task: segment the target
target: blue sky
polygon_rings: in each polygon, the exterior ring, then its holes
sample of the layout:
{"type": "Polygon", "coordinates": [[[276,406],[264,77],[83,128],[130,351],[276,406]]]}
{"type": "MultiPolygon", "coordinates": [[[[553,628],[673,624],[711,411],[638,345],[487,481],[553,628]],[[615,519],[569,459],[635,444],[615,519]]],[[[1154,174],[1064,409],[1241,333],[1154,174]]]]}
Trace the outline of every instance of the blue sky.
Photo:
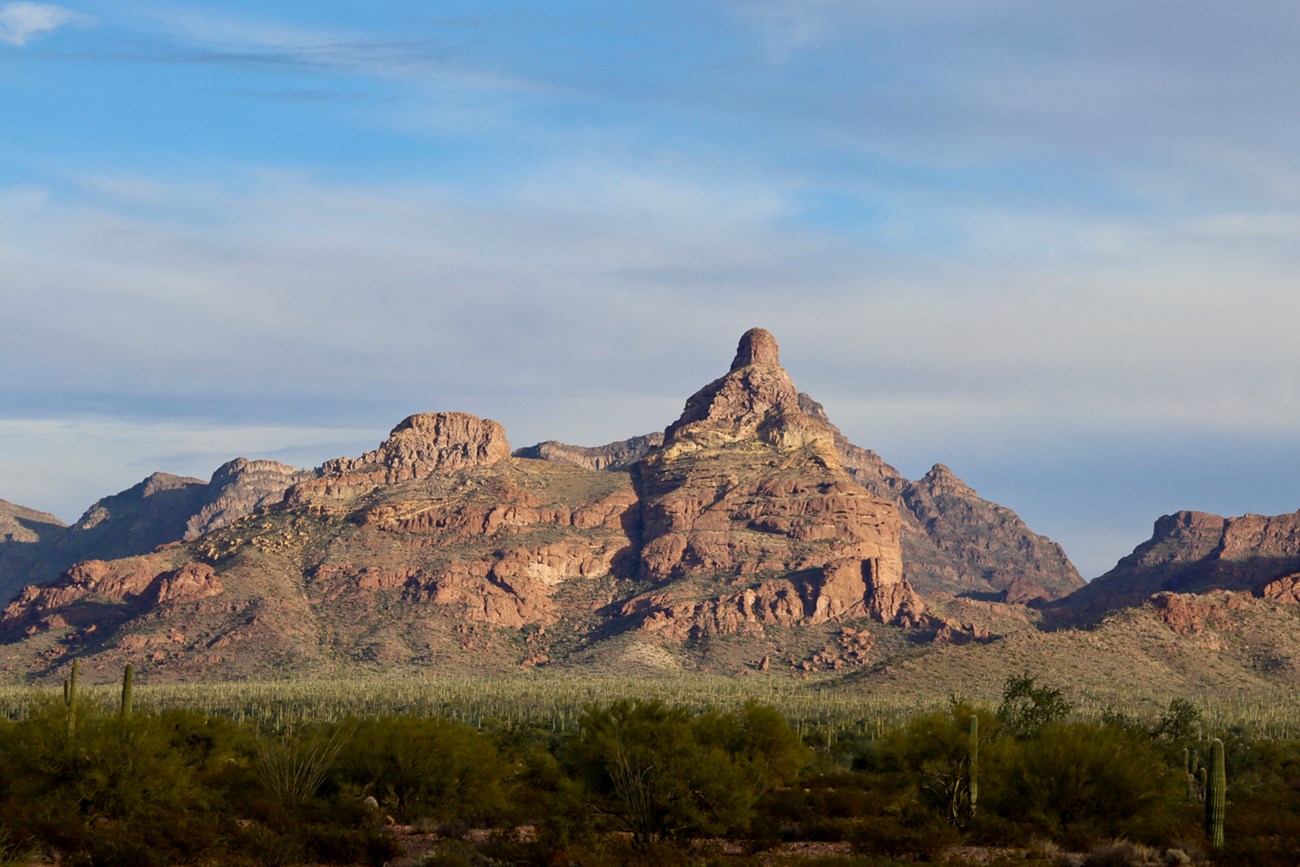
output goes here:
{"type": "Polygon", "coordinates": [[[454,408],[499,419],[517,446],[549,438],[592,444],[664,427],[695,388],[724,371],[739,333],[756,324],[774,331],[795,381],[822,402],[849,436],[916,478],[937,461],[1063,544],[1086,577],[1098,575],[1149,534],[1153,519],[1174,509],[1276,513],[1300,508],[1296,327],[1300,322],[1300,120],[1293,103],[1300,72],[1300,8],[1290,2],[964,0],[658,0],[652,3],[118,2],[0,3],[0,361],[0,497],[75,519],[91,502],[158,470],[202,476],[237,454],[307,465],[370,448],[407,413],[454,408]]]}

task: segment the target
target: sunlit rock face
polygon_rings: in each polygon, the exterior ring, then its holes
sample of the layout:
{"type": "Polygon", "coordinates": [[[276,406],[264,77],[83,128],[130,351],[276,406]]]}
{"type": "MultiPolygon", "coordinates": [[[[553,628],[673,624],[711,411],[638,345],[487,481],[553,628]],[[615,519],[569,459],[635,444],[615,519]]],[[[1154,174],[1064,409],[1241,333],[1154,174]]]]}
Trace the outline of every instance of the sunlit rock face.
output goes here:
{"type": "Polygon", "coordinates": [[[645,457],[635,470],[642,515],[641,577],[660,587],[627,603],[625,612],[643,617],[647,626],[682,636],[755,627],[767,623],[817,623],[836,618],[870,615],[886,621],[918,619],[924,606],[903,579],[897,510],[853,481],[843,468],[835,446],[834,427],[801,409],[799,392],[780,363],[777,343],[769,332],[756,328],[743,335],[728,373],[689,397],[680,418],[665,430],[663,447],[645,457]]]}

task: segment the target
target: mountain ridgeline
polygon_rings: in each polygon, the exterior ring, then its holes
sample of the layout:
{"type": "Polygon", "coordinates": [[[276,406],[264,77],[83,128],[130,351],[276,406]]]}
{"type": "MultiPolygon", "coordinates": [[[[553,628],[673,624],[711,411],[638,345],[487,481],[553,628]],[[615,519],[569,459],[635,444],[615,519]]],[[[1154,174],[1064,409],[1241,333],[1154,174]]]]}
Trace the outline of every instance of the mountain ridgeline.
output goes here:
{"type": "Polygon", "coordinates": [[[1258,539],[1278,572],[1300,570],[1296,530],[1281,520],[1214,544],[1210,519],[1175,518],[1173,527],[1088,588],[1055,543],[1030,531],[1012,511],[982,499],[941,464],[913,482],[868,450],[850,443],[819,403],[794,387],[771,333],[755,328],[742,336],[729,370],[688,398],[680,417],[663,431],[593,448],[547,442],[512,452],[502,426],[461,412],[409,416],[373,451],[303,471],[270,461],[232,460],[206,481],[156,474],[130,490],[99,501],[71,528],[44,514],[0,501],[0,589],[9,599],[0,622],[0,670],[38,680],[57,676],[72,658],[106,673],[129,661],[153,678],[212,678],[408,667],[439,671],[498,670],[540,665],[722,670],[865,671],[912,646],[996,655],[1019,634],[1037,634],[1045,616],[1101,616],[1112,602],[1141,604],[1154,591],[1234,586],[1282,604],[1298,594],[1281,574],[1249,575],[1225,552],[1258,539]],[[1183,556],[1179,534],[1195,536],[1201,557],[1183,556]]]}

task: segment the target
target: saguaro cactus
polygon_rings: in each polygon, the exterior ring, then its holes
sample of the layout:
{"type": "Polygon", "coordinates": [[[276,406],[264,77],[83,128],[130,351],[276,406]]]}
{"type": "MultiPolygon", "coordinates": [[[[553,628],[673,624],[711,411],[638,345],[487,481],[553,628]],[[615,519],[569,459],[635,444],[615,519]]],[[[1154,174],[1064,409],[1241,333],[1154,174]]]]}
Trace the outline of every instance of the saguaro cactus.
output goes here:
{"type": "Polygon", "coordinates": [[[76,726],[77,698],[77,685],[79,669],[79,660],[74,660],[71,667],[69,678],[63,682],[63,689],[65,704],[68,710],[67,721],[67,733],[70,739],[75,736],[76,726]]]}
{"type": "Polygon", "coordinates": [[[1223,744],[1221,740],[1216,738],[1211,742],[1210,767],[1207,771],[1205,797],[1205,824],[1207,836],[1212,847],[1219,848],[1223,846],[1224,838],[1224,823],[1226,784],[1226,776],[1223,744]]]}
{"type": "Polygon", "coordinates": [[[134,668],[132,664],[127,664],[124,671],[121,694],[121,699],[120,716],[123,721],[129,718],[132,712],[132,695],[134,675],[134,668]]]}
{"type": "Polygon", "coordinates": [[[978,797],[978,773],[979,735],[978,716],[972,714],[969,721],[969,732],[968,787],[968,819],[973,819],[976,813],[978,797]]]}

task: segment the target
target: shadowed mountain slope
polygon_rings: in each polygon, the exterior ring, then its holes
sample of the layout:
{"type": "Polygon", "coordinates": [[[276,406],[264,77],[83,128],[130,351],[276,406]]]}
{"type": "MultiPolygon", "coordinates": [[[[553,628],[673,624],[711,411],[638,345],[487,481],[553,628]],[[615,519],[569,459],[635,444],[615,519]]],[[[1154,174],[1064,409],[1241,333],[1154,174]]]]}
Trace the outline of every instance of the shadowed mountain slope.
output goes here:
{"type": "Polygon", "coordinates": [[[1247,515],[1231,518],[1194,511],[1183,511],[1157,519],[1152,536],[1110,570],[1065,601],[1063,607],[1080,615],[1097,614],[1140,603],[1157,592],[1200,593],[1212,590],[1244,591],[1281,600],[1294,599],[1300,586],[1300,512],[1275,516],[1247,515]]]}

